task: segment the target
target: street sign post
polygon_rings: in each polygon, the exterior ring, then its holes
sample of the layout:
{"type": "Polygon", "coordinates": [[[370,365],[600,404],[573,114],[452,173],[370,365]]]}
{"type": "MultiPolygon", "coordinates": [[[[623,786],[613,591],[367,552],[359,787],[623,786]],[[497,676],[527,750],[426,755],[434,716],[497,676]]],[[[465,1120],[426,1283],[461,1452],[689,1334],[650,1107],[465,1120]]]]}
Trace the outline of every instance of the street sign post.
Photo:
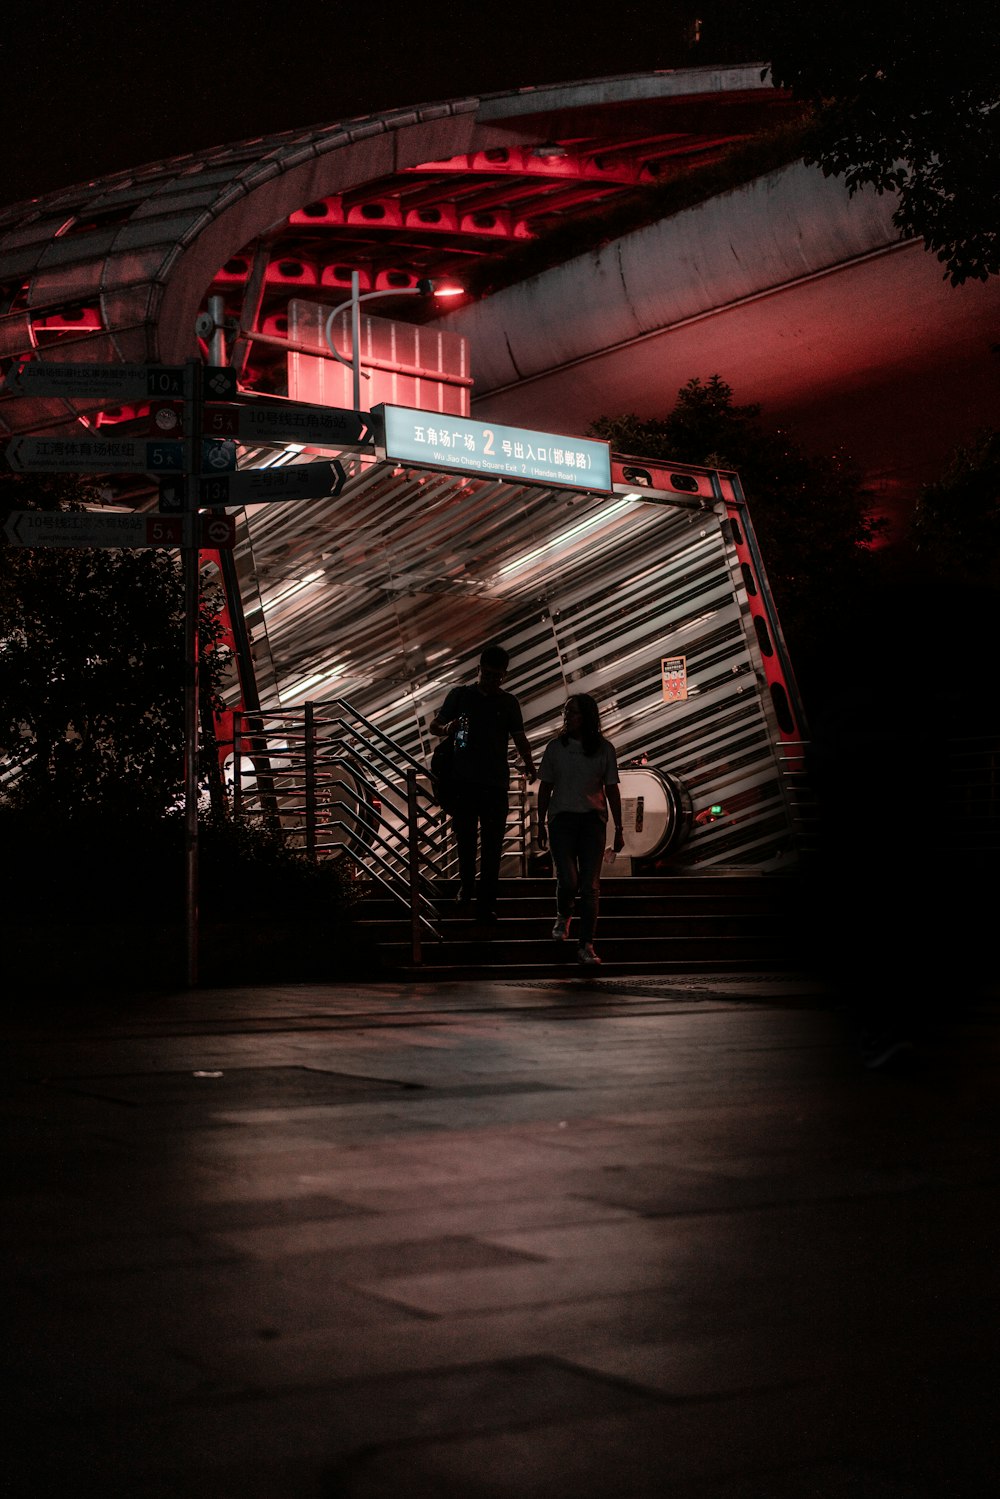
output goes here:
{"type": "Polygon", "coordinates": [[[199,503],[208,506],[233,506],[302,499],[338,496],[346,483],[347,473],[339,460],[324,460],[316,462],[273,469],[247,470],[228,476],[202,478],[199,483],[199,503]]]}
{"type": "Polygon", "coordinates": [[[166,434],[153,440],[130,438],[18,436],[6,443],[7,462],[16,472],[143,473],[160,478],[160,513],[49,512],[19,511],[10,515],[4,529],[10,543],[27,547],[181,547],[184,594],[184,725],[185,905],[187,982],[198,983],[198,708],[200,580],[199,549],[230,550],[235,542],[235,518],[213,511],[197,517],[198,507],[220,507],[339,495],[347,479],[343,465],[336,460],[237,473],[237,438],[243,442],[290,443],[338,448],[373,448],[373,436],[366,413],[292,403],[233,406],[205,404],[237,401],[237,372],[190,360],[183,366],[50,363],[34,358],[11,370],[4,384],[19,396],[62,397],[68,400],[149,403],[149,430],[166,434]]]}

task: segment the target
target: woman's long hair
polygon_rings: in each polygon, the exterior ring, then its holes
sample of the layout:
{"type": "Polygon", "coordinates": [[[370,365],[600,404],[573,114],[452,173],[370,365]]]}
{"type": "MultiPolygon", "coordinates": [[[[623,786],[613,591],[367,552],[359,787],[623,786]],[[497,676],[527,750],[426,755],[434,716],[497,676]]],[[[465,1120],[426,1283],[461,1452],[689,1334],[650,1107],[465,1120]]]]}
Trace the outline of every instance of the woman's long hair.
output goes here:
{"type": "MultiPolygon", "coordinates": [[[[596,754],[603,740],[601,728],[599,705],[593,696],[583,693],[571,696],[567,701],[567,707],[571,704],[576,706],[581,716],[581,746],[585,755],[590,756],[596,754]]],[[[565,732],[560,736],[564,746],[568,741],[569,735],[565,732]]]]}

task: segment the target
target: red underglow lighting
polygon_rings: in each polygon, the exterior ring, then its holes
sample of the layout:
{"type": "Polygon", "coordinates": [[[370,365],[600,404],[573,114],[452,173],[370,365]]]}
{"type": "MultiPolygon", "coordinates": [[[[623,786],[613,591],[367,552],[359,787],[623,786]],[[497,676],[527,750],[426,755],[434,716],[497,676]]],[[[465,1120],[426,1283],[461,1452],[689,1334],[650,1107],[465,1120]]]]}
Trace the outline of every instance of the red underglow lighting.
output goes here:
{"type": "Polygon", "coordinates": [[[465,288],[457,283],[451,282],[447,282],[441,283],[435,282],[433,292],[434,298],[450,298],[465,295],[465,288]]]}

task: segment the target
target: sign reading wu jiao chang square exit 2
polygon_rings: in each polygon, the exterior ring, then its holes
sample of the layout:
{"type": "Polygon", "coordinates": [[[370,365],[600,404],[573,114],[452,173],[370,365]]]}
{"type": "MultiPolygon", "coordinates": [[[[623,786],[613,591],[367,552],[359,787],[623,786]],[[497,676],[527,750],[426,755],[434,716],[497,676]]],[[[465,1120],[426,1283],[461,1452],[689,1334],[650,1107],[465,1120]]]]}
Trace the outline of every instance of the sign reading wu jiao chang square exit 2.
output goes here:
{"type": "Polygon", "coordinates": [[[377,445],[388,459],[497,479],[524,481],[601,493],[612,493],[610,445],[602,441],[516,428],[490,422],[481,422],[448,414],[382,404],[372,410],[377,445]]]}

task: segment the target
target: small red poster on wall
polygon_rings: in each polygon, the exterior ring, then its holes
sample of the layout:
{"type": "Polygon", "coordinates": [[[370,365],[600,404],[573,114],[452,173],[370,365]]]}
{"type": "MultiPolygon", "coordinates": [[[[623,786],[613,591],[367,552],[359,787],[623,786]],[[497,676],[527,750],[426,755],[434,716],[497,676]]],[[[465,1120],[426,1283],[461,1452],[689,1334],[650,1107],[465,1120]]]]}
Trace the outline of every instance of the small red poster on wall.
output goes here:
{"type": "Polygon", "coordinates": [[[665,702],[684,701],[688,696],[686,655],[661,658],[662,695],[665,702]]]}

